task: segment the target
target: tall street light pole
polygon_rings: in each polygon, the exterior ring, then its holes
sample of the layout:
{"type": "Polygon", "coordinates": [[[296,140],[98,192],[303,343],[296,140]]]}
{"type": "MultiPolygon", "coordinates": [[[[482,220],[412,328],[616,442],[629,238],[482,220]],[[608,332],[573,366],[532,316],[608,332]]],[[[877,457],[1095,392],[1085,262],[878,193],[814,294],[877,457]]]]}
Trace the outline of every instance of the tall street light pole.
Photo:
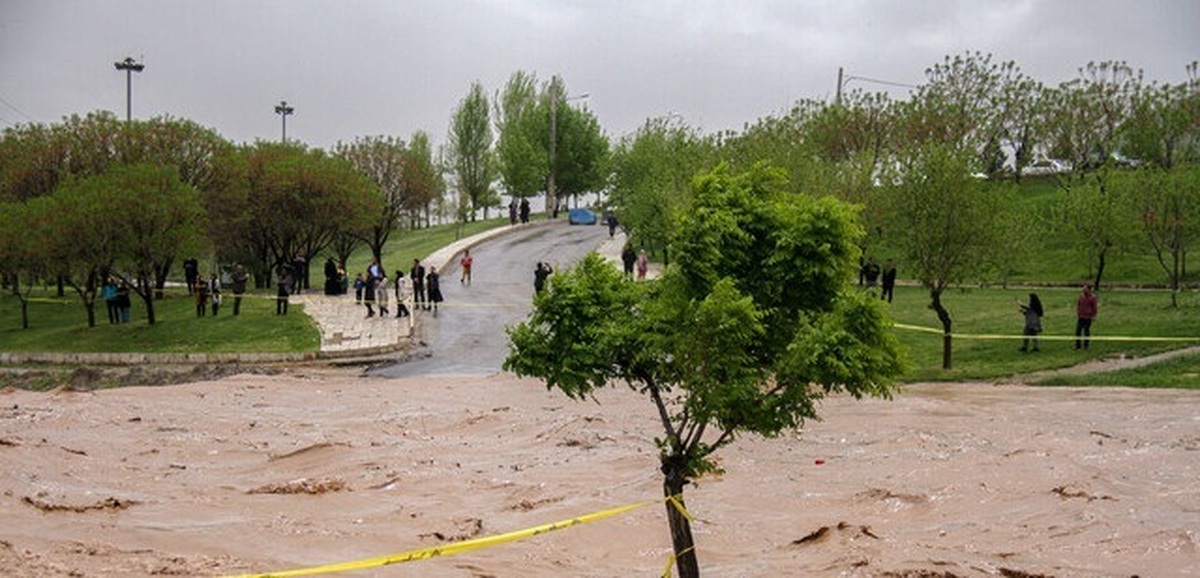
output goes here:
{"type": "Polygon", "coordinates": [[[131,96],[132,92],[131,88],[132,84],[131,77],[133,72],[141,72],[144,68],[144,64],[136,62],[132,57],[127,57],[125,60],[114,63],[115,67],[118,71],[125,71],[127,75],[127,122],[131,120],[131,96]]]}
{"type": "Polygon", "coordinates": [[[287,141],[286,134],[286,118],[294,113],[294,107],[288,105],[286,101],[281,101],[279,105],[276,105],[274,109],[276,113],[280,115],[282,119],[282,141],[285,145],[287,141]]]}
{"type": "MultiPolygon", "coordinates": [[[[556,196],[556,176],[557,106],[559,95],[559,86],[557,82],[552,81],[550,91],[550,117],[549,140],[549,172],[547,180],[547,210],[556,219],[558,211],[558,204],[556,196]]],[[[584,94],[562,98],[564,102],[589,98],[589,94],[584,94]]]]}

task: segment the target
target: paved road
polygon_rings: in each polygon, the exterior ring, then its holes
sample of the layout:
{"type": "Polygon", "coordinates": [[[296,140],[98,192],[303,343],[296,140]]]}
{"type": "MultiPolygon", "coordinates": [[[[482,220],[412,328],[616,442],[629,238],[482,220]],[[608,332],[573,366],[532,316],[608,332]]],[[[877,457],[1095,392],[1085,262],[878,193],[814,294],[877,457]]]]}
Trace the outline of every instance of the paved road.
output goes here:
{"type": "Polygon", "coordinates": [[[414,342],[422,340],[427,357],[418,356],[411,361],[373,369],[368,374],[386,377],[401,377],[430,374],[490,374],[498,371],[507,352],[506,327],[526,318],[530,310],[534,267],[539,260],[549,262],[556,269],[570,265],[595,249],[608,238],[606,228],[601,226],[569,226],[564,221],[560,224],[532,227],[498,237],[474,247],[473,283],[469,286],[459,284],[460,272],[456,262],[440,273],[442,290],[445,300],[436,316],[431,312],[421,311],[414,342]]]}

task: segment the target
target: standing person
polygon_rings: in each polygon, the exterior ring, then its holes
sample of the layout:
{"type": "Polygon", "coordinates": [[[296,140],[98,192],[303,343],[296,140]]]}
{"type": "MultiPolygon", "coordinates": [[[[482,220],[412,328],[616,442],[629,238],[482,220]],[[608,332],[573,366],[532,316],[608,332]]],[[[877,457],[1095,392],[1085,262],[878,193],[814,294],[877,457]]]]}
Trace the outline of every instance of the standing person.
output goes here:
{"type": "Polygon", "coordinates": [[[517,224],[518,212],[518,208],[517,202],[514,197],[510,202],[508,206],[510,225],[514,225],[517,224]]]}
{"type": "Polygon", "coordinates": [[[897,273],[897,271],[893,261],[888,261],[887,266],[884,270],[882,276],[882,288],[881,299],[885,300],[890,303],[892,302],[894,289],[897,273]]]}
{"type": "Polygon", "coordinates": [[[547,264],[543,262],[538,262],[535,268],[534,277],[534,287],[536,293],[541,293],[545,288],[546,280],[553,272],[552,268],[547,264]]]}
{"type": "Polygon", "coordinates": [[[530,208],[528,200],[522,197],[519,208],[520,216],[520,222],[524,224],[524,223],[528,223],[529,220],[530,208]]]}
{"type": "Polygon", "coordinates": [[[389,316],[389,295],[391,290],[385,272],[376,281],[375,299],[379,309],[379,316],[382,318],[389,316]]]}
{"type": "Polygon", "coordinates": [[[1087,349],[1090,344],[1091,326],[1098,313],[1098,300],[1090,284],[1085,284],[1077,302],[1077,322],[1075,332],[1076,339],[1075,344],[1075,350],[1087,349]]]}
{"type": "Polygon", "coordinates": [[[621,256],[624,275],[629,279],[633,278],[635,262],[637,261],[638,256],[631,243],[627,241],[622,249],[621,256]]]}
{"type": "Polygon", "coordinates": [[[209,295],[209,286],[207,282],[198,277],[194,285],[194,292],[197,317],[205,317],[207,311],[209,295]]]}
{"type": "Polygon", "coordinates": [[[298,254],[293,258],[292,265],[292,284],[290,288],[290,293],[300,295],[303,289],[307,288],[308,276],[308,272],[307,263],[304,257],[298,254]]]}
{"type": "Polygon", "coordinates": [[[615,231],[619,224],[615,214],[610,212],[606,216],[606,222],[610,238],[614,237],[615,231]]]}
{"type": "Polygon", "coordinates": [[[414,311],[423,307],[428,310],[428,305],[426,301],[425,274],[425,269],[421,264],[419,259],[414,259],[410,274],[414,297],[414,311]]]}
{"type": "Polygon", "coordinates": [[[375,313],[373,306],[376,299],[376,292],[378,288],[379,278],[368,273],[364,281],[363,302],[367,310],[366,318],[374,317],[375,313]]]}
{"type": "Polygon", "coordinates": [[[648,269],[648,256],[643,248],[639,252],[636,263],[637,275],[637,279],[641,280],[645,279],[648,269]]]}
{"type": "Polygon", "coordinates": [[[102,289],[102,296],[106,305],[110,324],[116,324],[120,323],[120,313],[117,301],[118,287],[115,277],[109,276],[106,281],[102,289]]]}
{"type": "Polygon", "coordinates": [[[363,275],[358,273],[354,282],[355,296],[356,303],[361,304],[363,300],[363,295],[366,285],[363,275]]]}
{"type": "Polygon", "coordinates": [[[440,278],[435,267],[431,266],[426,279],[425,289],[427,293],[428,300],[432,305],[433,311],[436,313],[439,303],[443,301],[443,296],[440,290],[440,278]]]}
{"type": "Polygon", "coordinates": [[[247,287],[248,275],[244,267],[240,264],[236,264],[231,275],[232,286],[232,290],[234,294],[233,315],[237,317],[240,313],[240,307],[242,299],[247,287]]]}
{"type": "Polygon", "coordinates": [[[1018,306],[1020,311],[1024,317],[1024,324],[1023,333],[1025,337],[1022,346],[1018,351],[1039,351],[1039,342],[1036,336],[1042,332],[1042,324],[1041,320],[1044,314],[1044,310],[1039,298],[1035,293],[1029,293],[1029,304],[1021,304],[1018,300],[1018,306]],[[1032,349],[1030,347],[1032,341],[1032,349]]]}
{"type": "Polygon", "coordinates": [[[185,275],[185,282],[188,288],[188,294],[193,295],[195,291],[195,285],[199,277],[198,262],[195,258],[188,258],[183,262],[183,266],[185,275]]]}
{"type": "Polygon", "coordinates": [[[863,274],[865,281],[865,285],[868,290],[872,289],[878,285],[879,278],[881,273],[881,269],[877,262],[872,258],[867,261],[863,268],[863,274]]]}
{"type": "Polygon", "coordinates": [[[396,270],[395,275],[395,286],[394,288],[397,305],[397,310],[396,319],[411,315],[406,305],[407,291],[405,287],[405,276],[401,270],[396,270]]]}
{"type": "Polygon", "coordinates": [[[286,315],[288,310],[289,300],[292,284],[292,272],[290,266],[281,266],[278,271],[277,288],[277,315],[286,315]]]}
{"type": "Polygon", "coordinates": [[[460,260],[460,267],[461,271],[460,284],[471,285],[473,258],[470,253],[470,249],[465,249],[463,257],[460,260]]]}
{"type": "Polygon", "coordinates": [[[131,303],[129,287],[127,282],[122,281],[117,291],[117,304],[119,312],[120,323],[129,323],[131,316],[131,303]]]}
{"type": "Polygon", "coordinates": [[[217,316],[221,302],[221,283],[218,275],[214,272],[211,276],[208,286],[208,291],[210,296],[211,310],[213,317],[217,316]]]}

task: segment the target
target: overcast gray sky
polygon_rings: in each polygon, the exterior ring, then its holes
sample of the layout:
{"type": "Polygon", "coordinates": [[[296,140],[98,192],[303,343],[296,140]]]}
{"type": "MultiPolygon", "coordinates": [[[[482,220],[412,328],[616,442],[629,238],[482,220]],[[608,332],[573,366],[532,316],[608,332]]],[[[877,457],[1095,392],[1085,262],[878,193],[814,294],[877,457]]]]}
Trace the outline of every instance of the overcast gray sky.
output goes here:
{"type": "MultiPolygon", "coordinates": [[[[800,98],[832,98],[839,65],[850,75],[906,84],[923,83],[925,69],[947,56],[977,50],[1018,63],[1026,73],[1051,85],[1076,76],[1079,67],[1092,60],[1125,60],[1154,80],[1178,82],[1186,78],[1185,65],[1200,58],[1200,1],[1194,0],[910,0],[570,1],[562,0],[446,1],[363,0],[0,0],[0,128],[31,121],[53,123],[70,114],[104,109],[125,118],[126,78],[112,64],[131,55],[147,67],[133,78],[133,115],[141,119],[164,114],[191,119],[237,142],[279,138],[281,127],[273,106],[285,99],[296,108],[288,123],[288,136],[322,148],[363,135],[390,134],[407,139],[416,129],[428,132],[436,143],[444,142],[452,111],[475,79],[493,94],[515,70],[528,70],[543,80],[560,74],[572,95],[589,94],[586,103],[612,138],[634,131],[646,118],[674,113],[707,132],[740,128],[763,116],[782,113],[800,98]]],[[[886,85],[852,79],[849,88],[888,89],[886,85]]]]}

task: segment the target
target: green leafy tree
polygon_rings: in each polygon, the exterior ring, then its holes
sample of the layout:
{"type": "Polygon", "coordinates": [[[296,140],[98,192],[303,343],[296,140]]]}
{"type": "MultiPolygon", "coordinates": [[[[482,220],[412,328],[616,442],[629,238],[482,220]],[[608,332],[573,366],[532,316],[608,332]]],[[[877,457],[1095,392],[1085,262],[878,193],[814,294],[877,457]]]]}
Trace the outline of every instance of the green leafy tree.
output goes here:
{"type": "Polygon", "coordinates": [[[47,229],[48,213],[39,206],[43,204],[35,199],[30,202],[0,202],[0,279],[10,286],[12,295],[17,298],[21,309],[21,328],[29,329],[28,299],[35,282],[47,273],[46,264],[51,256],[47,251],[47,245],[41,243],[39,234],[47,229]]]}
{"type": "Polygon", "coordinates": [[[572,198],[577,206],[579,195],[600,190],[606,186],[609,169],[610,145],[600,126],[598,119],[587,108],[570,106],[565,100],[556,107],[556,134],[558,141],[555,150],[554,163],[556,194],[561,198],[572,198]]]}
{"type": "MultiPolygon", "coordinates": [[[[219,192],[209,206],[209,217],[222,224],[224,243],[231,254],[249,255],[255,265],[255,280],[260,287],[268,285],[274,270],[298,257],[310,263],[341,234],[366,230],[382,211],[382,197],[378,189],[349,162],[321,151],[292,143],[284,144],[261,141],[243,149],[238,178],[232,179],[229,187],[219,192]]],[[[307,275],[299,279],[307,287],[307,275]]]]}
{"type": "Polygon", "coordinates": [[[543,190],[548,169],[548,150],[544,145],[544,135],[548,129],[548,113],[539,106],[537,80],[532,73],[517,71],[512,74],[494,103],[495,123],[498,136],[496,143],[496,155],[500,180],[505,192],[515,198],[527,198],[535,196],[543,190]]]}
{"type": "MultiPolygon", "coordinates": [[[[1123,126],[1125,153],[1134,158],[1168,170],[1180,164],[1200,162],[1200,79],[1194,78],[1187,82],[1176,84],[1151,85],[1144,91],[1131,116],[1123,126]]],[[[1198,64],[1193,63],[1190,68],[1194,73],[1198,64]]]]}
{"type": "Polygon", "coordinates": [[[1158,264],[1166,275],[1171,292],[1171,307],[1178,307],[1177,296],[1186,273],[1185,260],[1188,249],[1200,244],[1200,164],[1178,165],[1170,169],[1158,167],[1122,173],[1115,178],[1112,187],[1133,200],[1134,207],[1141,210],[1142,229],[1158,264]]]}
{"type": "Polygon", "coordinates": [[[1095,171],[1080,174],[1072,179],[1060,181],[1062,196],[1054,210],[1056,214],[1055,221],[1062,224],[1063,230],[1085,260],[1095,288],[1100,289],[1105,271],[1113,255],[1133,246],[1132,236],[1137,230],[1132,218],[1139,213],[1131,205],[1131,197],[1123,187],[1111,185],[1112,167],[1105,166],[1095,171]]]}
{"type": "MultiPolygon", "coordinates": [[[[736,176],[722,167],[696,181],[693,204],[683,215],[676,241],[678,260],[657,282],[633,282],[594,254],[575,268],[552,277],[547,291],[536,296],[530,319],[509,330],[510,352],[503,367],[524,376],[535,376],[573,399],[591,398],[596,390],[619,380],[648,397],[659,415],[663,436],[656,439],[665,496],[682,504],[684,487],[707,473],[720,471],[712,456],[742,434],[777,436],[817,417],[815,402],[826,394],[844,391],[854,396],[891,396],[891,381],[903,367],[879,301],[849,287],[856,268],[858,230],[850,207],[829,197],[819,200],[786,192],[777,172],[760,167],[736,176]]],[[[667,515],[680,577],[700,575],[689,520],[668,502],[667,515]]]]}
{"type": "Polygon", "coordinates": [[[411,202],[407,207],[410,217],[410,228],[418,228],[421,214],[425,214],[425,222],[428,226],[431,207],[443,198],[446,190],[445,173],[445,163],[435,157],[428,135],[422,131],[417,131],[412,136],[409,146],[409,157],[412,161],[412,170],[408,173],[411,178],[409,187],[412,194],[410,198],[411,202]]]}
{"type": "Polygon", "coordinates": [[[35,123],[7,128],[0,140],[0,201],[22,201],[52,193],[66,173],[66,150],[53,127],[35,123]]]}
{"type": "Polygon", "coordinates": [[[487,219],[487,209],[499,203],[492,188],[496,166],[492,146],[493,135],[491,126],[488,100],[482,84],[474,82],[465,98],[460,102],[452,117],[449,140],[451,162],[459,191],[468,197],[468,208],[462,208],[462,212],[473,220],[476,211],[482,208],[487,219]]]}
{"type": "Polygon", "coordinates": [[[95,305],[97,294],[106,277],[113,269],[128,241],[122,223],[113,217],[113,191],[100,188],[115,183],[114,179],[96,176],[67,180],[51,195],[39,198],[31,202],[44,217],[40,219],[41,229],[36,234],[38,239],[44,239],[46,254],[51,257],[48,263],[50,271],[76,292],[85,310],[88,326],[95,327],[95,305]]]}
{"type": "Polygon", "coordinates": [[[194,188],[182,182],[175,168],[141,164],[137,165],[115,165],[98,175],[82,179],[78,184],[78,194],[91,196],[95,202],[125,209],[111,212],[109,216],[120,235],[115,241],[113,271],[119,279],[129,284],[145,305],[147,322],[151,325],[156,323],[154,300],[156,272],[162,270],[163,264],[181,252],[197,252],[203,240],[203,206],[200,193],[194,188]]]}
{"type": "Polygon", "coordinates": [[[695,129],[679,121],[669,118],[648,119],[636,133],[623,139],[617,146],[612,158],[611,188],[608,197],[609,204],[623,226],[632,233],[634,242],[646,246],[651,253],[666,248],[675,226],[678,216],[690,203],[692,180],[714,159],[714,146],[695,129]]]}
{"type": "Polygon", "coordinates": [[[1057,89],[1047,93],[1049,99],[1045,123],[1050,157],[1069,160],[1078,173],[1109,163],[1120,145],[1122,126],[1132,114],[1142,89],[1142,71],[1134,69],[1124,62],[1106,61],[1098,63],[1093,62],[1080,69],[1078,78],[1060,84],[1057,89]]]}
{"type": "Polygon", "coordinates": [[[886,180],[893,185],[886,198],[889,228],[906,233],[892,237],[908,269],[930,294],[930,307],[938,318],[943,330],[943,369],[952,369],[952,318],[942,299],[946,289],[989,270],[997,261],[997,253],[1003,251],[1002,238],[1006,229],[1005,212],[1011,204],[1004,189],[972,176],[970,166],[975,161],[973,152],[953,145],[927,144],[909,151],[907,159],[886,180]]]}
{"type": "MultiPolygon", "coordinates": [[[[393,137],[376,136],[359,138],[349,144],[337,143],[333,154],[347,161],[370,181],[382,196],[381,211],[365,231],[350,231],[340,237],[359,237],[370,247],[373,257],[382,264],[382,250],[394,231],[403,224],[405,215],[413,203],[411,185],[414,166],[403,141],[393,137]]],[[[344,262],[347,255],[341,257],[344,262]]]]}

